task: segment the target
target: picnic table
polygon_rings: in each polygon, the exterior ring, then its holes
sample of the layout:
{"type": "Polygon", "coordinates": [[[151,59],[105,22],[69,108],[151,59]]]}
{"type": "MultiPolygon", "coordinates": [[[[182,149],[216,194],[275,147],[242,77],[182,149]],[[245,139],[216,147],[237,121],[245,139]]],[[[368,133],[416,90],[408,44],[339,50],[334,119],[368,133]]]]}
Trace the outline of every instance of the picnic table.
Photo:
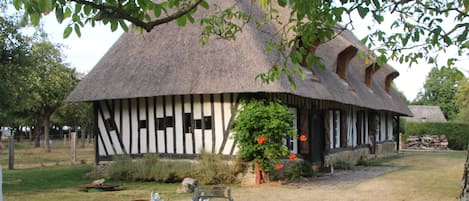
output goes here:
{"type": "Polygon", "coordinates": [[[218,198],[225,199],[229,201],[233,201],[233,199],[231,193],[231,188],[229,187],[213,186],[215,187],[199,187],[195,189],[194,196],[192,200],[193,201],[209,201],[211,197],[212,198],[218,198]]]}

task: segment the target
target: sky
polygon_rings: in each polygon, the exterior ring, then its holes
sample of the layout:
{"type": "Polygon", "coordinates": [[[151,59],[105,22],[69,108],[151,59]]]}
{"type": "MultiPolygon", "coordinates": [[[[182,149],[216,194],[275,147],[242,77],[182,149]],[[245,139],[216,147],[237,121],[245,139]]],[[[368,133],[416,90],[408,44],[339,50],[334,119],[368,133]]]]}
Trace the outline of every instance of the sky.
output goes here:
{"type": "MultiPolygon", "coordinates": [[[[59,24],[53,15],[48,15],[43,19],[44,29],[48,34],[52,42],[59,43],[64,45],[63,51],[66,57],[66,61],[70,63],[71,67],[76,68],[78,72],[87,73],[92,69],[123,32],[119,29],[112,33],[109,26],[99,25],[94,27],[88,26],[82,29],[81,28],[82,37],[77,37],[75,33],[72,33],[69,38],[65,39],[62,37],[65,24],[59,24]]],[[[404,93],[408,100],[414,100],[418,92],[422,90],[423,84],[429,71],[431,70],[432,66],[427,64],[413,64],[411,68],[405,64],[401,64],[394,62],[388,63],[395,68],[400,74],[394,81],[398,89],[404,93]]],[[[357,35],[364,34],[359,31],[353,31],[357,35]]],[[[461,70],[469,71],[469,68],[464,69],[462,67],[461,70]]],[[[362,28],[356,28],[356,30],[365,30],[362,28]]]]}

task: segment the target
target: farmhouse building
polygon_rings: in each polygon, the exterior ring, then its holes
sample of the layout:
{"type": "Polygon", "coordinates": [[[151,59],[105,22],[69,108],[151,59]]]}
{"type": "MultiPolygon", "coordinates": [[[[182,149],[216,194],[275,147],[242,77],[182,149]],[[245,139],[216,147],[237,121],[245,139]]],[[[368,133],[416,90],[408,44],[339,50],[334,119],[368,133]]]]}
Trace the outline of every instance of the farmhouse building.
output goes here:
{"type": "MultiPolygon", "coordinates": [[[[287,139],[287,146],[304,159],[324,165],[330,164],[337,160],[354,161],[372,154],[395,154],[399,116],[410,116],[411,112],[391,86],[393,80],[400,74],[388,65],[378,66],[358,57],[357,52],[367,50],[350,31],[344,31],[332,40],[319,45],[313,53],[320,57],[326,69],[304,69],[306,76],[303,81],[299,75],[292,77],[298,87],[294,90],[285,76],[270,84],[263,84],[255,77],[260,73],[266,72],[279,60],[274,54],[265,52],[266,42],[277,29],[275,25],[266,25],[261,32],[254,23],[248,23],[234,41],[212,39],[204,46],[199,45],[201,25],[189,24],[181,28],[173,22],[159,26],[147,34],[132,30],[123,34],[69,96],[68,101],[93,102],[96,126],[96,157],[97,161],[110,160],[113,155],[127,154],[137,156],[147,153],[158,153],[163,157],[186,158],[195,157],[202,150],[229,156],[236,155],[237,147],[231,136],[231,130],[240,99],[245,98],[279,99],[289,107],[295,116],[294,125],[299,134],[308,136],[306,143],[295,139],[287,139]]],[[[240,4],[241,9],[247,9],[248,5],[240,4]]]]}

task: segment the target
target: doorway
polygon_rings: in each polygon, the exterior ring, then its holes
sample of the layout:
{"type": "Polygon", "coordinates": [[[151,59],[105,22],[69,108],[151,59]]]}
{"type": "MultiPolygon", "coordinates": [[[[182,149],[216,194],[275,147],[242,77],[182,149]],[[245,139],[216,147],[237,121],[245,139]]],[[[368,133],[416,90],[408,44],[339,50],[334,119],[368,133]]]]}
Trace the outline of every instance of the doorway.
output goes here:
{"type": "Polygon", "coordinates": [[[311,113],[311,129],[309,142],[310,146],[310,160],[314,163],[319,163],[323,164],[324,158],[325,143],[324,124],[324,116],[322,111],[318,110],[313,110],[311,113]]]}

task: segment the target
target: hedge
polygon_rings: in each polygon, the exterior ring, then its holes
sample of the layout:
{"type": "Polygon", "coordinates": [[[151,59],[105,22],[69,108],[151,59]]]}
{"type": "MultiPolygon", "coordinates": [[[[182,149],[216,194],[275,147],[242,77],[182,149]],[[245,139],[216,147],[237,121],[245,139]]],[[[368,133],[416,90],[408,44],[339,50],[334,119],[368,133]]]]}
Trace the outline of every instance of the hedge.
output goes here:
{"type": "Polygon", "coordinates": [[[405,122],[405,132],[403,135],[404,141],[408,136],[417,135],[417,136],[424,135],[445,135],[448,140],[448,148],[456,150],[463,150],[467,149],[467,145],[469,141],[469,124],[465,123],[449,122],[405,122]]]}

